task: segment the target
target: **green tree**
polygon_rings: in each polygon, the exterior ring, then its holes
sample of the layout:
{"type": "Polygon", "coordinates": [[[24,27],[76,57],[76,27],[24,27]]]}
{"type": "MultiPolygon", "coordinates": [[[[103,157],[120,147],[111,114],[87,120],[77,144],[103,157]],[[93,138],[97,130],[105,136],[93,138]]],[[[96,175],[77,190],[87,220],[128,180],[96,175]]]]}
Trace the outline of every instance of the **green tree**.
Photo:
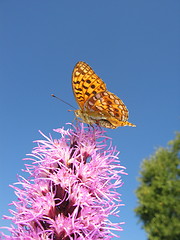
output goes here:
{"type": "Polygon", "coordinates": [[[139,218],[142,223],[144,228],[148,235],[148,240],[180,240],[180,167],[180,133],[177,133],[174,140],[170,141],[167,148],[159,148],[149,159],[145,159],[142,164],[140,172],[140,176],[139,180],[140,184],[136,191],[136,193],[138,200],[138,205],[135,210],[136,214],[139,218]]]}

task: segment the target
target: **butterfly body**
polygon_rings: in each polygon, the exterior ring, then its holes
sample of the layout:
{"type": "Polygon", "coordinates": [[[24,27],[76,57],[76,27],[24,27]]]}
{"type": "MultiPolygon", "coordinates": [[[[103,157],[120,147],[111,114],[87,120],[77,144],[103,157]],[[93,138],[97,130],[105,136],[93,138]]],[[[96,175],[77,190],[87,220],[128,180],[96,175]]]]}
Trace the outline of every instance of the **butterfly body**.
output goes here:
{"type": "Polygon", "coordinates": [[[116,128],[120,126],[136,126],[128,122],[128,111],[122,100],[118,98],[115,94],[112,93],[107,90],[106,85],[103,80],[98,77],[89,65],[84,62],[78,62],[75,67],[73,71],[72,78],[72,84],[73,90],[75,97],[80,109],[74,111],[77,118],[81,118],[83,123],[84,122],[91,125],[96,124],[102,127],[110,128],[112,129],[116,128]]]}

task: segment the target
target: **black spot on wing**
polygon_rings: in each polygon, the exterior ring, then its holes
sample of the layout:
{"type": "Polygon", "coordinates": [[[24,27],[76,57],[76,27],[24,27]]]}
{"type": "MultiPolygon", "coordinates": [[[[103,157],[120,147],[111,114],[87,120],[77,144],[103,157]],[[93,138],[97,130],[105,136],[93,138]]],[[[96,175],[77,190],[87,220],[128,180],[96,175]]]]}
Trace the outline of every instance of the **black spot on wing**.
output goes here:
{"type": "Polygon", "coordinates": [[[85,81],[88,83],[89,85],[91,82],[89,79],[85,81]]]}

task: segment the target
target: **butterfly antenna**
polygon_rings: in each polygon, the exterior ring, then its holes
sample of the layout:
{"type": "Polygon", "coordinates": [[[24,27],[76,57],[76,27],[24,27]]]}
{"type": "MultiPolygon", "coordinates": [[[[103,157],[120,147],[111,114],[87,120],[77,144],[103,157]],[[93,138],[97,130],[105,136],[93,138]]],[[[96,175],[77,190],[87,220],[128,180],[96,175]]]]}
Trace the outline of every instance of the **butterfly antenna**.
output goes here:
{"type": "Polygon", "coordinates": [[[63,102],[68,105],[74,109],[76,109],[76,108],[67,102],[61,99],[53,94],[51,94],[51,96],[63,102]]]}

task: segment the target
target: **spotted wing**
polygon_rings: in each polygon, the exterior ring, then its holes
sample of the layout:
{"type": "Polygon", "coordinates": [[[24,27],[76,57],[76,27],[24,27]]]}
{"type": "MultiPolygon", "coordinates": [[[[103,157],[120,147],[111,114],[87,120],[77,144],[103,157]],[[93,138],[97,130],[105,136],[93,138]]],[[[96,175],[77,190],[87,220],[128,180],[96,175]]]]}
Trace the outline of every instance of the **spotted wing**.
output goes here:
{"type": "Polygon", "coordinates": [[[74,94],[75,97],[78,104],[81,109],[84,109],[84,106],[89,99],[93,98],[93,96],[97,93],[103,92],[106,91],[106,85],[101,78],[98,77],[98,76],[87,63],[80,61],[82,62],[78,62],[75,66],[72,75],[72,86],[74,94]]]}
{"type": "Polygon", "coordinates": [[[98,122],[100,126],[111,128],[115,128],[119,126],[125,126],[127,125],[131,126],[135,126],[127,121],[128,119],[128,114],[129,116],[128,110],[123,101],[114,94],[108,91],[98,93],[87,101],[85,105],[85,111],[87,111],[89,116],[93,117],[92,118],[97,120],[97,124],[98,122]]]}

